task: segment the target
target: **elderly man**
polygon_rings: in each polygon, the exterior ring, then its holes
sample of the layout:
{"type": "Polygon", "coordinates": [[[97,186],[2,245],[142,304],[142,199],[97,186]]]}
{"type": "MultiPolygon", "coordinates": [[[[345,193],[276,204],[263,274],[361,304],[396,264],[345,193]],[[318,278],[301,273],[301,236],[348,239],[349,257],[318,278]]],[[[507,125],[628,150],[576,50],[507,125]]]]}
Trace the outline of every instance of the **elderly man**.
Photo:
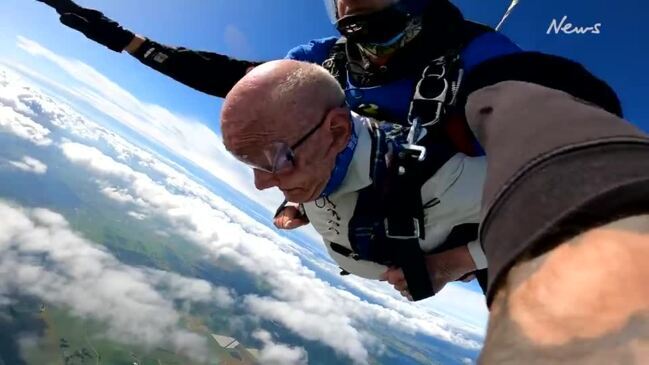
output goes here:
{"type": "MultiPolygon", "coordinates": [[[[439,158],[437,164],[428,162],[425,171],[432,172],[445,162],[443,155],[448,158],[458,151],[474,156],[482,153],[454,104],[463,77],[485,61],[519,53],[520,49],[504,35],[486,26],[465,20],[459,9],[448,0],[323,0],[340,35],[315,40],[291,49],[285,58],[311,62],[324,66],[338,81],[345,90],[347,103],[351,110],[366,116],[383,119],[406,126],[416,122],[426,126],[428,138],[420,144],[436,144],[439,158]]],[[[63,24],[82,33],[87,37],[117,52],[127,51],[142,63],[176,80],[205,93],[223,97],[237,81],[259,62],[234,59],[218,53],[171,47],[133,33],[98,11],[81,6],[70,0],[38,0],[54,8],[58,13],[63,24]]],[[[295,204],[282,204],[275,215],[274,223],[278,228],[293,229],[309,222],[295,204]]],[[[525,56],[510,62],[504,60],[506,70],[517,70],[536,58],[525,56]]],[[[462,227],[461,234],[477,237],[477,225],[462,227]]],[[[481,287],[486,290],[486,269],[475,274],[481,287]]],[[[522,73],[526,77],[537,74],[535,69],[522,73]]],[[[287,14],[288,20],[300,14],[287,14]]]]}
{"type": "MultiPolygon", "coordinates": [[[[371,279],[382,279],[390,266],[400,266],[405,276],[393,282],[403,295],[420,299],[440,290],[447,282],[459,279],[486,266],[486,259],[474,237],[466,236],[466,225],[477,224],[485,166],[485,157],[468,157],[458,152],[433,174],[418,174],[419,182],[402,183],[398,179],[406,175],[402,165],[400,173],[391,174],[398,161],[396,150],[402,147],[368,119],[351,113],[344,104],[345,96],[336,79],[320,66],[294,61],[275,61],[257,67],[239,82],[227,96],[222,111],[222,127],[225,146],[237,158],[254,168],[255,186],[260,190],[277,186],[289,201],[303,204],[306,214],[316,230],[322,235],[330,255],[345,272],[371,279]],[[382,192],[384,185],[394,185],[388,193],[382,192]]],[[[422,172],[427,169],[412,157],[405,157],[412,160],[412,171],[422,172]]],[[[434,151],[429,151],[430,159],[435,159],[434,151]]]]}
{"type": "MultiPolygon", "coordinates": [[[[447,232],[450,225],[475,219],[476,192],[484,180],[480,238],[489,260],[489,289],[487,298],[491,313],[481,364],[641,364],[649,355],[649,292],[647,288],[649,239],[649,137],[605,108],[616,103],[615,94],[600,92],[609,88],[580,66],[565,61],[562,76],[580,76],[570,93],[544,86],[544,77],[536,83],[495,79],[486,84],[470,79],[465,110],[468,121],[490,158],[485,174],[482,160],[456,155],[421,187],[422,200],[438,197],[424,206],[426,239],[419,242],[425,251],[439,244],[437,229],[447,232]]],[[[222,117],[224,141],[229,151],[255,169],[255,182],[260,189],[277,185],[289,200],[304,202],[307,215],[328,244],[337,243],[352,251],[357,247],[346,239],[364,184],[375,185],[367,176],[385,161],[376,137],[367,133],[367,122],[340,106],[342,97],[327,74],[312,66],[287,61],[260,66],[240,82],[227,97],[222,117]],[[334,193],[321,197],[342,165],[342,182],[334,182],[334,193]]],[[[439,266],[430,264],[435,288],[473,269],[469,250],[463,247],[435,263],[446,262],[452,275],[442,274],[439,266]]],[[[361,260],[349,259],[329,250],[343,268],[376,275],[383,267],[361,260]]],[[[490,73],[489,66],[479,71],[490,73]]],[[[427,260],[441,255],[427,255],[427,260]]]]}

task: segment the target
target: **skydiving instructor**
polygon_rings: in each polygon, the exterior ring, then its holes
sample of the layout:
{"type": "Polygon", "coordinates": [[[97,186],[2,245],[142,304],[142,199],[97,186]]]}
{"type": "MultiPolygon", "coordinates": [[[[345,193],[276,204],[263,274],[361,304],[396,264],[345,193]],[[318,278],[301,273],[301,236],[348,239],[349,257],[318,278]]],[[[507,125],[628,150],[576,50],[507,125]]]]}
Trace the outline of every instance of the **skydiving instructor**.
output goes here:
{"type": "MultiPolygon", "coordinates": [[[[479,27],[456,27],[464,24],[445,0],[431,0],[428,17],[446,20],[432,23],[432,38],[442,51],[462,43],[461,59],[466,73],[460,91],[453,96],[487,157],[479,237],[489,263],[489,282],[487,301],[491,312],[480,364],[645,364],[649,356],[649,292],[647,288],[649,247],[649,137],[622,119],[622,108],[614,91],[582,66],[564,58],[532,52],[521,52],[505,38],[479,27]],[[445,47],[439,43],[452,40],[451,34],[463,34],[445,47]]],[[[448,80],[441,72],[422,73],[418,76],[404,77],[404,69],[419,70],[434,65],[409,51],[434,48],[410,47],[427,35],[425,24],[418,32],[417,19],[395,11],[391,0],[339,0],[335,9],[338,28],[347,40],[318,40],[293,50],[290,55],[299,60],[324,64],[345,88],[347,102],[355,112],[403,124],[410,123],[408,115],[414,100],[434,100],[446,107],[446,100],[415,87],[422,84],[445,85],[448,80]],[[370,31],[381,17],[401,20],[395,34],[370,31]],[[388,95],[406,96],[400,100],[384,99],[364,100],[373,84],[375,89],[400,90],[388,95]],[[368,15],[353,19],[347,15],[368,15]]],[[[80,8],[68,0],[40,0],[58,9],[63,23],[118,52],[126,49],[147,65],[201,91],[222,97],[257,63],[232,59],[222,55],[164,46],[130,33],[97,11],[80,8]],[[201,81],[195,74],[202,66],[201,81]]],[[[470,154],[471,140],[459,138],[450,114],[445,114],[439,129],[429,135],[441,137],[436,142],[470,154]]],[[[325,122],[316,133],[331,133],[325,122]]]]}
{"type": "MultiPolygon", "coordinates": [[[[464,20],[458,9],[446,0],[326,0],[327,8],[342,37],[332,37],[314,40],[291,50],[286,57],[323,65],[339,82],[345,91],[346,101],[353,111],[359,114],[407,126],[417,119],[426,131],[420,143],[436,154],[420,169],[430,176],[422,176],[420,180],[425,181],[458,152],[474,157],[482,152],[459,113],[452,112],[462,73],[491,58],[521,51],[510,40],[487,27],[464,20]]],[[[83,8],[68,0],[39,0],[55,8],[60,15],[61,22],[114,51],[127,51],[142,63],[195,89],[219,97],[224,97],[236,82],[259,63],[234,59],[220,54],[166,46],[126,30],[97,10],[83,8]]],[[[478,216],[473,221],[442,228],[448,240],[443,248],[461,253],[457,262],[473,261],[473,270],[482,287],[486,290],[486,258],[477,240],[478,216]]],[[[274,221],[277,228],[292,229],[308,223],[308,219],[297,206],[290,204],[279,209],[274,221]]],[[[415,287],[414,279],[406,271],[411,265],[404,269],[389,270],[383,278],[404,294],[406,289],[415,287]]],[[[322,193],[335,190],[336,177],[344,176],[341,170],[332,174],[332,184],[322,193]]],[[[471,278],[471,274],[457,276],[454,272],[440,281],[471,278]]],[[[422,285],[427,288],[428,296],[435,292],[424,277],[422,285]]],[[[433,270],[435,276],[448,270],[433,270]]],[[[333,257],[341,253],[330,250],[333,257]]]]}

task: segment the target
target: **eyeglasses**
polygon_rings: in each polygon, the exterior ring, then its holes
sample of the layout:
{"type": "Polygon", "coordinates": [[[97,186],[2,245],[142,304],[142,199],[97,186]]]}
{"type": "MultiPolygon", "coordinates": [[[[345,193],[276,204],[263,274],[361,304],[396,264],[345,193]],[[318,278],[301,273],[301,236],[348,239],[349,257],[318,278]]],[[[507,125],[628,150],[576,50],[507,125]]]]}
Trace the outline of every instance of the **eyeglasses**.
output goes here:
{"type": "Polygon", "coordinates": [[[289,145],[285,142],[273,142],[262,151],[261,155],[256,156],[258,161],[253,161],[248,155],[240,156],[235,156],[238,160],[255,169],[261,171],[274,174],[283,172],[287,172],[295,166],[295,150],[317,131],[324,123],[329,112],[329,109],[319,122],[296,142],[292,145],[289,145]]]}

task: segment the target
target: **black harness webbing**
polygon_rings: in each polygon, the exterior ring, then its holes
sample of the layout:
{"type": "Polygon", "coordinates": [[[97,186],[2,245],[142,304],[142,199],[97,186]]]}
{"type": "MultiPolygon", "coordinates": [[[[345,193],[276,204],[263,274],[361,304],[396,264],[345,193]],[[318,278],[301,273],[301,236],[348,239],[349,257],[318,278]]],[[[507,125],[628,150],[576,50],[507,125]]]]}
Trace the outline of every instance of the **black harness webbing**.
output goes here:
{"type": "MultiPolygon", "coordinates": [[[[490,30],[474,23],[465,22],[465,29],[457,44],[457,48],[429,62],[423,70],[415,88],[409,111],[408,122],[412,128],[426,131],[397,144],[405,147],[393,155],[390,163],[385,163],[385,158],[388,154],[387,140],[396,136],[387,136],[379,126],[371,127],[372,141],[371,175],[373,183],[368,187],[360,191],[354,213],[349,225],[349,239],[352,249],[332,242],[331,247],[336,253],[358,260],[369,260],[389,266],[397,266],[403,270],[410,294],[415,301],[435,295],[424,253],[420,248],[420,239],[425,239],[424,210],[421,198],[421,187],[434,173],[456,153],[457,149],[449,139],[444,128],[444,118],[454,106],[461,83],[463,74],[459,57],[459,48],[469,40],[490,30]]],[[[350,64],[348,45],[345,38],[340,38],[331,49],[329,58],[322,64],[338,81],[343,88],[347,90],[350,64]]],[[[471,236],[477,236],[477,225],[456,227],[461,234],[451,234],[441,247],[448,249],[467,244],[474,239],[464,240],[471,236]]],[[[408,129],[397,129],[403,138],[408,129]]]]}

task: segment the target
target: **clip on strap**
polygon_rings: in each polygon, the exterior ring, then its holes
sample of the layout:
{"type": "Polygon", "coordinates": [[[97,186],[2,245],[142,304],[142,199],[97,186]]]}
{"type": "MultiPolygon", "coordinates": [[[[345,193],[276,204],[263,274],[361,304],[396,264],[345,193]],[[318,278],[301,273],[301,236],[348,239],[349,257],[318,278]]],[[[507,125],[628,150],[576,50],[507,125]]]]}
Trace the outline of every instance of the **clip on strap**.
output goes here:
{"type": "Polygon", "coordinates": [[[416,239],[418,240],[420,236],[420,229],[419,220],[416,218],[412,218],[413,226],[405,228],[403,224],[398,225],[399,227],[395,229],[395,226],[391,231],[388,218],[385,218],[384,222],[385,234],[386,238],[401,240],[416,239]]]}
{"type": "Polygon", "coordinates": [[[407,138],[407,143],[401,145],[403,150],[402,152],[410,156],[414,157],[417,161],[421,162],[425,160],[427,151],[425,147],[417,144],[421,135],[421,124],[419,118],[415,118],[412,123],[407,138]]]}

